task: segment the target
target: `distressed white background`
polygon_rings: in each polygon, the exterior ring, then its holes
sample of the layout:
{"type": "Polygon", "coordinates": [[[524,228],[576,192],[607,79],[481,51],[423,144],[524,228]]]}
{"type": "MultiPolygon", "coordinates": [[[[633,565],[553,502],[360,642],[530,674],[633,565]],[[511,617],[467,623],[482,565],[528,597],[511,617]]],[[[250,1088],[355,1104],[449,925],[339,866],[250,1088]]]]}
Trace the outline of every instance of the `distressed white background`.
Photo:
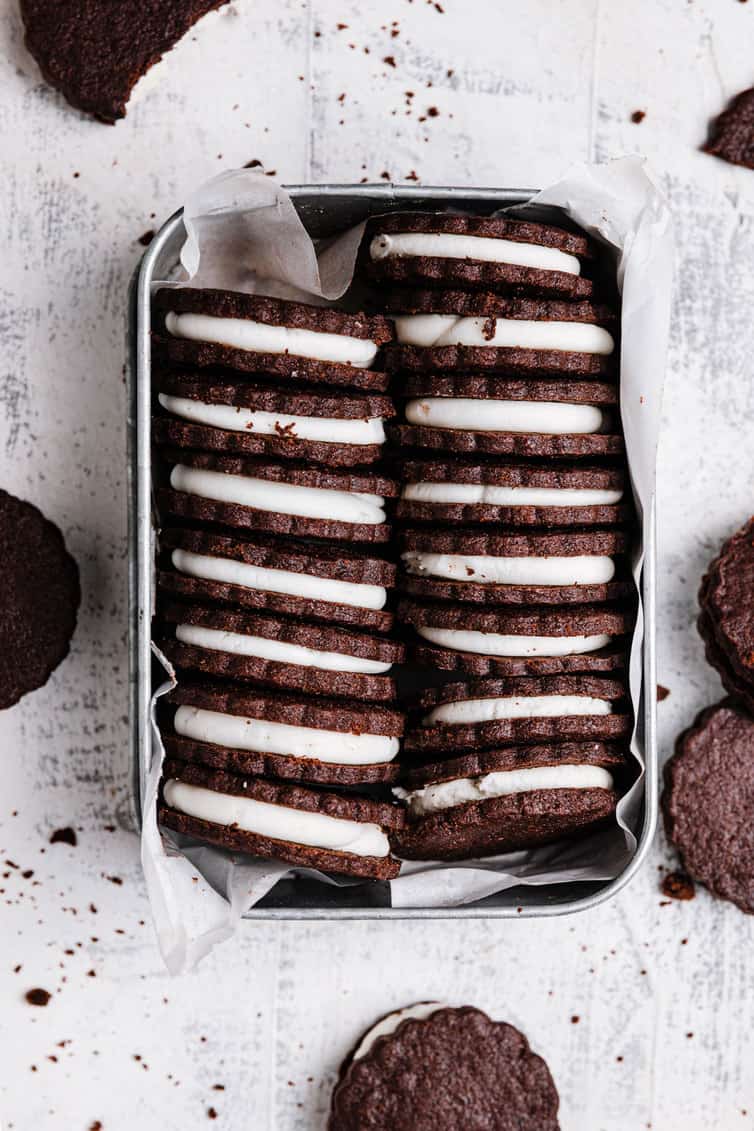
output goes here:
{"type": "Polygon", "coordinates": [[[124,120],[112,129],[81,117],[42,83],[24,48],[14,5],[0,25],[0,484],[38,504],[60,524],[82,567],[83,609],[71,656],[45,688],[0,717],[0,862],[0,907],[0,1120],[5,1131],[194,1129],[205,1125],[212,1106],[219,1126],[240,1131],[320,1129],[338,1063],[363,1028],[389,1009],[426,997],[474,1003],[521,1026],[550,1063],[561,1093],[563,1131],[622,1131],[754,1127],[754,921],[701,893],[689,904],[662,905],[657,869],[671,859],[661,839],[641,877],[611,904],[582,917],[533,923],[254,925],[190,975],[170,982],[161,967],[148,918],[134,835],[127,830],[126,584],[124,318],[127,285],[140,253],[138,237],[170,214],[192,187],[213,173],[257,158],[288,182],[419,177],[425,183],[536,186],[556,178],[572,160],[641,152],[651,160],[671,199],[678,225],[678,280],[660,462],[659,678],[672,692],[659,709],[662,755],[695,712],[721,695],[693,626],[698,578],[720,540],[747,517],[752,506],[754,402],[754,175],[698,153],[708,118],[736,91],[753,83],[754,4],[730,0],[559,0],[442,0],[443,12],[424,0],[240,0],[181,44],[124,120]],[[65,824],[78,829],[78,848],[47,844],[50,831],[65,824]],[[31,1009],[23,994],[37,985],[53,993],[47,1009],[31,1009]],[[647,111],[641,126],[629,121],[636,108],[647,111]]]}

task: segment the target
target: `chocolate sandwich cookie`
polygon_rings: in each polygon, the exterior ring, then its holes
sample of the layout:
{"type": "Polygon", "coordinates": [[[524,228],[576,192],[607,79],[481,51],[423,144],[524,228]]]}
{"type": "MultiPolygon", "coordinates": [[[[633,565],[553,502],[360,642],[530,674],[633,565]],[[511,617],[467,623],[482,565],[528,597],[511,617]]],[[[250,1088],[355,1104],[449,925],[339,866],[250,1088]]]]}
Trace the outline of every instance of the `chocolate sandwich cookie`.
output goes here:
{"type": "Polygon", "coordinates": [[[207,13],[224,5],[228,0],[120,0],[115,6],[96,0],[57,0],[53,5],[46,0],[21,0],[21,13],[25,29],[25,43],[49,84],[60,91],[70,104],[109,124],[125,116],[127,102],[137,81],[207,13]]]}
{"type": "Polygon", "coordinates": [[[534,743],[576,740],[618,740],[629,736],[632,718],[626,700],[626,689],[623,681],[580,674],[537,677],[485,679],[449,684],[424,692],[412,714],[404,741],[405,754],[421,756],[431,753],[451,753],[458,750],[477,750],[494,747],[504,743],[534,743]]]}
{"type": "Polygon", "coordinates": [[[279,540],[261,535],[251,536],[170,527],[160,533],[161,558],[157,581],[160,591],[191,600],[206,600],[279,615],[383,632],[390,630],[394,616],[385,609],[387,590],[395,584],[396,566],[356,548],[293,539],[279,540]]]}
{"type": "Polygon", "coordinates": [[[754,914],[754,827],[752,823],[754,808],[754,720],[732,701],[726,700],[700,713],[691,728],[679,736],[674,754],[666,763],[662,806],[667,835],[679,850],[685,871],[719,897],[731,901],[748,914],[754,914]]]}
{"type": "Polygon", "coordinates": [[[343,385],[378,392],[388,387],[386,374],[371,370],[381,346],[393,339],[392,323],[383,316],[347,313],[329,308],[230,291],[176,287],[159,289],[154,297],[155,333],[155,359],[186,368],[215,366],[315,384],[343,385]]]}
{"type": "Polygon", "coordinates": [[[634,589],[627,572],[626,556],[630,543],[627,533],[607,530],[563,532],[498,534],[485,531],[410,529],[401,532],[401,590],[414,596],[491,605],[502,604],[523,605],[586,603],[612,601],[627,598],[634,589]]]}
{"type": "Polygon", "coordinates": [[[559,1096],[545,1061],[532,1051],[525,1036],[511,1025],[493,1020],[473,1007],[450,1008],[436,1002],[425,1002],[386,1016],[369,1031],[343,1065],[333,1095],[327,1131],[458,1131],[558,1131],[559,1096]]]}
{"type": "Polygon", "coordinates": [[[168,636],[159,642],[159,647],[176,668],[311,694],[393,702],[395,698],[395,683],[387,674],[394,663],[402,661],[404,649],[398,642],[331,625],[311,624],[284,618],[195,604],[169,603],[160,608],[160,619],[169,626],[168,636]]]}
{"type": "Polygon", "coordinates": [[[625,759],[618,749],[600,742],[564,742],[549,745],[510,747],[465,756],[411,770],[394,793],[407,807],[407,825],[392,838],[395,853],[405,859],[454,860],[482,857],[527,848],[583,833],[608,819],[614,813],[617,801],[614,774],[625,766],[625,759]]]}
{"type": "Polygon", "coordinates": [[[701,611],[699,621],[700,632],[705,641],[708,660],[718,672],[727,691],[744,702],[749,709],[754,711],[754,519],[750,519],[743,527],[724,543],[718,555],[710,565],[701,585],[699,597],[701,611]]]}
{"type": "Polygon", "coordinates": [[[384,441],[384,421],[395,415],[394,405],[388,397],[378,395],[338,393],[275,387],[244,381],[210,378],[168,370],[158,373],[155,378],[159,403],[167,415],[153,420],[153,435],[158,444],[224,452],[308,460],[334,467],[371,464],[380,458],[384,441]]]}
{"type": "Polygon", "coordinates": [[[625,472],[619,468],[539,463],[491,462],[457,459],[406,459],[401,462],[401,495],[396,511],[397,518],[420,522],[459,525],[489,523],[520,527],[559,527],[624,524],[631,517],[631,508],[626,496],[625,472]]]}
{"type": "Polygon", "coordinates": [[[222,455],[185,449],[165,449],[162,454],[171,465],[170,488],[157,489],[157,503],[162,512],[184,519],[216,523],[240,529],[270,532],[274,534],[369,543],[383,543],[389,541],[390,531],[385,514],[384,499],[398,494],[396,481],[367,470],[361,471],[319,468],[300,463],[280,463],[260,458],[222,455]]]}
{"type": "Polygon", "coordinates": [[[465,606],[404,600],[398,606],[398,619],[414,628],[421,642],[411,650],[413,656],[420,664],[477,676],[490,675],[518,676],[533,675],[554,675],[573,672],[605,672],[624,666],[634,615],[630,610],[605,606],[586,606],[515,609],[465,606]]]}
{"type": "Polygon", "coordinates": [[[346,785],[394,780],[398,773],[395,762],[404,725],[403,712],[382,705],[278,693],[237,684],[184,681],[164,697],[165,710],[176,707],[163,732],[167,750],[175,756],[239,774],[254,774],[295,780],[346,785]]]}
{"type": "Polygon", "coordinates": [[[401,864],[390,855],[388,832],[402,827],[403,813],[397,806],[352,794],[345,795],[274,782],[258,777],[237,775],[171,759],[166,762],[157,819],[164,827],[232,851],[286,861],[292,865],[363,878],[387,880],[397,875],[401,864]]]}
{"type": "Polygon", "coordinates": [[[0,489],[0,610],[0,709],[7,709],[28,693],[44,685],[68,653],[77,618],[80,595],[78,566],[67,550],[60,530],[33,505],[0,489]]]}
{"type": "Polygon", "coordinates": [[[386,348],[387,372],[414,372],[418,373],[494,371],[502,375],[535,379],[552,377],[593,378],[612,376],[616,368],[616,319],[610,308],[585,302],[575,303],[531,298],[506,298],[488,294],[472,295],[462,292],[425,291],[392,298],[397,342],[386,348]]]}
{"type": "Polygon", "coordinates": [[[404,382],[406,423],[388,427],[400,445],[470,454],[568,459],[622,454],[624,445],[618,418],[616,386],[599,382],[509,380],[501,377],[453,374],[411,376],[404,382]]]}
{"type": "Polygon", "coordinates": [[[582,274],[584,262],[592,258],[592,250],[586,237],[555,226],[508,218],[468,216],[444,213],[417,213],[406,212],[373,218],[367,225],[365,243],[369,272],[376,281],[416,287],[427,287],[488,289],[511,294],[529,294],[586,300],[592,295],[593,282],[582,274]]]}

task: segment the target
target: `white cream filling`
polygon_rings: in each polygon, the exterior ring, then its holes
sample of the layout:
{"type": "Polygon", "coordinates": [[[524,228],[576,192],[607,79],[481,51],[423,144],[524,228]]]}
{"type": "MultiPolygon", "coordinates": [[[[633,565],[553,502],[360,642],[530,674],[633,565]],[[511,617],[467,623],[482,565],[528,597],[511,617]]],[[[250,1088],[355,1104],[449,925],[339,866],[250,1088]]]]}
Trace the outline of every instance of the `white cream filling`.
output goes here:
{"type": "Polygon", "coordinates": [[[481,484],[462,484],[427,482],[406,484],[402,489],[402,499],[407,500],[448,504],[519,506],[560,507],[578,507],[616,505],[623,496],[623,491],[619,489],[512,487],[481,484]]]}
{"type": "Polygon", "coordinates": [[[383,586],[349,582],[291,571],[269,568],[229,559],[203,555],[181,549],[175,549],[172,553],[172,564],[181,572],[197,578],[319,601],[334,603],[372,610],[383,610],[387,600],[387,590],[383,586]]]}
{"type": "Polygon", "coordinates": [[[423,718],[423,725],[429,726],[438,724],[455,725],[477,724],[498,720],[579,716],[604,716],[612,713],[611,701],[584,695],[541,695],[537,696],[516,696],[462,700],[438,705],[423,718]]]}
{"type": "Polygon", "coordinates": [[[168,312],[165,318],[166,329],[173,336],[192,340],[209,342],[251,352],[285,354],[366,368],[374,361],[378,347],[374,341],[349,336],[267,324],[246,319],[218,317],[201,314],[168,312]]]}
{"type": "Polygon", "coordinates": [[[435,1002],[423,1002],[394,1012],[383,1018],[365,1034],[352,1056],[353,1061],[360,1059],[368,1052],[376,1040],[384,1036],[392,1035],[402,1022],[410,1019],[425,1020],[440,1009],[448,1008],[443,1003],[435,1002]]]}
{"type": "Polygon", "coordinates": [[[378,824],[336,818],[319,813],[259,801],[252,798],[229,795],[170,779],[164,784],[164,799],[170,807],[190,816],[224,826],[232,826],[244,831],[276,840],[363,856],[386,857],[390,851],[388,838],[378,824]]]}
{"type": "Polygon", "coordinates": [[[172,470],[170,478],[171,486],[176,490],[222,502],[250,507],[267,512],[283,513],[296,516],[359,524],[376,525],[385,522],[384,499],[376,495],[332,489],[307,487],[192,467],[178,463],[172,470]]]}
{"type": "Polygon", "coordinates": [[[591,323],[500,318],[466,317],[453,314],[398,315],[394,320],[398,341],[403,344],[420,347],[440,347],[456,345],[481,347],[583,352],[591,354],[608,355],[613,352],[615,343],[611,334],[602,327],[591,323]]]}
{"type": "Polygon", "coordinates": [[[267,660],[330,671],[373,674],[384,673],[390,669],[391,664],[331,651],[324,651],[258,636],[237,633],[188,624],[178,624],[175,629],[176,639],[184,643],[206,649],[231,653],[235,655],[255,657],[267,660]]]}
{"type": "Polygon", "coordinates": [[[189,421],[230,431],[245,432],[262,435],[277,435],[294,439],[358,445],[382,444],[385,438],[382,418],[351,419],[301,416],[257,411],[230,405],[210,404],[191,399],[159,394],[159,402],[169,412],[189,421]]]}
{"type": "Polygon", "coordinates": [[[365,765],[391,762],[399,751],[399,740],[392,736],[339,732],[293,725],[244,716],[239,716],[188,706],[180,706],[176,712],[174,723],[176,733],[197,741],[262,753],[313,759],[330,764],[353,765],[365,765]]]}
{"type": "Polygon", "coordinates": [[[537,401],[510,401],[478,398],[438,398],[427,397],[408,401],[405,410],[408,423],[443,429],[490,432],[537,433],[554,435],[571,434],[591,434],[599,432],[603,426],[604,418],[602,410],[590,405],[537,401]]]}
{"type": "Polygon", "coordinates": [[[411,574],[464,582],[487,584],[556,586],[602,584],[610,581],[615,574],[615,563],[609,556],[531,557],[500,557],[476,555],[432,553],[412,551],[401,554],[404,567],[411,574]]]}
{"type": "Polygon", "coordinates": [[[611,637],[607,634],[564,636],[556,637],[500,634],[460,629],[448,629],[430,626],[417,626],[416,631],[421,637],[438,646],[460,651],[492,656],[511,657],[534,657],[539,656],[554,657],[572,655],[580,655],[599,650],[610,643],[611,637]]]}
{"type": "Polygon", "coordinates": [[[537,790],[566,789],[613,789],[613,776],[602,767],[576,764],[525,768],[507,771],[498,771],[473,778],[461,778],[426,786],[416,790],[408,790],[398,787],[393,789],[394,796],[404,801],[411,815],[416,818],[470,803],[537,790]]]}
{"type": "Polygon", "coordinates": [[[577,257],[555,248],[503,239],[457,234],[431,233],[377,234],[370,243],[370,256],[373,261],[386,258],[426,256],[440,258],[467,259],[557,271],[579,276],[581,269],[580,261],[577,257]]]}

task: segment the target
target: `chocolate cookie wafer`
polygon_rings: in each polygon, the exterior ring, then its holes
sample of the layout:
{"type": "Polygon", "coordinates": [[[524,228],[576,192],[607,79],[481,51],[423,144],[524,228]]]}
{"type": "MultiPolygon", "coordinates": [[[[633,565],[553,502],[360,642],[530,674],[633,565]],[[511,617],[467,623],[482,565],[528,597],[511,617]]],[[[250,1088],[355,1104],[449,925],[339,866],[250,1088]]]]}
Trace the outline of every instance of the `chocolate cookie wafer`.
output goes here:
{"type": "Polygon", "coordinates": [[[633,590],[625,558],[631,542],[624,532],[607,530],[589,531],[496,534],[487,531],[410,529],[400,533],[402,573],[399,582],[400,588],[415,597],[477,603],[528,606],[547,604],[591,603],[626,599],[633,590]]]}
{"type": "Polygon", "coordinates": [[[388,427],[402,447],[416,447],[468,454],[566,459],[620,455],[624,447],[618,419],[616,386],[598,382],[570,381],[514,381],[498,377],[454,374],[440,374],[433,376],[411,376],[404,382],[406,423],[388,427]]]}
{"type": "Polygon", "coordinates": [[[442,860],[469,859],[532,847],[589,831],[613,815],[617,801],[614,775],[626,766],[619,748],[600,742],[563,742],[545,745],[515,746],[475,753],[409,770],[401,784],[392,791],[407,807],[407,825],[393,836],[393,848],[398,856],[409,859],[442,860]]]}
{"type": "Polygon", "coordinates": [[[410,720],[404,742],[406,755],[424,756],[428,753],[450,754],[458,750],[479,750],[509,743],[534,743],[576,740],[618,740],[628,737],[631,727],[630,709],[627,704],[625,684],[620,680],[581,674],[536,677],[485,679],[449,684],[424,692],[410,720]]]}
{"type": "Polygon", "coordinates": [[[157,501],[161,512],[184,519],[215,523],[243,530],[257,530],[275,534],[369,543],[383,543],[389,540],[390,528],[386,520],[384,498],[397,495],[398,487],[394,480],[367,470],[359,471],[319,468],[300,463],[284,462],[179,449],[165,449],[163,455],[171,465],[170,488],[158,488],[157,501]]]}
{"type": "Polygon", "coordinates": [[[161,445],[311,461],[333,467],[372,464],[380,458],[385,437],[383,422],[396,414],[393,402],[386,396],[341,392],[336,396],[327,391],[276,387],[242,380],[231,380],[167,370],[155,374],[154,383],[159,391],[158,400],[166,414],[153,419],[153,438],[161,445]]]}
{"type": "Polygon", "coordinates": [[[158,816],[160,824],[177,832],[237,852],[285,861],[293,865],[358,877],[385,880],[396,876],[401,865],[390,854],[388,831],[399,828],[404,818],[400,807],[352,794],[344,795],[210,769],[204,766],[169,759],[165,765],[158,816]]]}
{"type": "Polygon", "coordinates": [[[351,314],[319,306],[230,291],[171,286],[157,291],[153,301],[154,321],[153,350],[156,361],[186,368],[218,367],[312,384],[342,385],[379,392],[387,388],[386,374],[371,370],[381,346],[393,339],[392,323],[382,316],[351,314]]]}
{"type": "Polygon", "coordinates": [[[398,605],[398,619],[414,627],[419,641],[412,649],[412,655],[420,664],[477,676],[492,675],[515,676],[611,671],[624,665],[635,614],[630,610],[608,606],[585,606],[509,609],[423,602],[404,599],[398,605]]]}
{"type": "Polygon", "coordinates": [[[744,702],[749,709],[754,711],[754,519],[750,519],[743,527],[724,543],[703,579],[699,594],[700,608],[699,629],[705,641],[708,660],[718,672],[727,691],[744,702]]]}
{"type": "Polygon", "coordinates": [[[747,914],[754,914],[754,830],[751,817],[754,806],[754,719],[731,700],[724,701],[700,713],[691,727],[679,736],[674,754],[665,764],[662,803],[666,833],[679,851],[686,871],[718,897],[731,901],[747,914]]]}
{"type": "Polygon", "coordinates": [[[367,225],[365,243],[369,274],[379,282],[424,287],[488,289],[515,294],[547,295],[572,299],[587,299],[592,295],[593,282],[582,274],[584,264],[592,258],[592,250],[586,237],[554,226],[502,217],[481,217],[442,213],[403,212],[374,218],[367,225]]]}
{"type": "Polygon", "coordinates": [[[0,710],[10,707],[26,694],[44,685],[52,673],[68,654],[81,598],[78,566],[66,548],[61,530],[31,504],[0,489],[0,556],[2,560],[0,585],[0,710]]]}
{"type": "Polygon", "coordinates": [[[561,527],[623,524],[629,520],[632,508],[627,500],[625,474],[623,469],[590,465],[491,461],[449,458],[445,459],[403,459],[400,466],[401,496],[396,509],[396,518],[423,523],[458,525],[491,523],[520,527],[561,527]]]}
{"type": "Polygon", "coordinates": [[[160,618],[167,626],[165,639],[158,640],[159,647],[177,669],[266,685],[279,689],[321,695],[380,701],[394,701],[396,684],[386,673],[403,658],[404,647],[398,642],[336,626],[301,622],[280,617],[203,605],[173,602],[161,605],[160,618]]]}
{"type": "Polygon", "coordinates": [[[558,1094],[545,1061],[532,1052],[525,1035],[511,1025],[493,1021],[479,1010],[470,1007],[450,1008],[436,1002],[424,1002],[382,1018],[364,1037],[343,1065],[333,1095],[327,1131],[458,1131],[558,1131],[558,1094]]]}
{"type": "Polygon", "coordinates": [[[389,631],[394,617],[385,608],[388,589],[395,584],[396,565],[353,547],[293,539],[281,540],[262,535],[249,536],[175,527],[160,533],[161,556],[158,580],[159,591],[194,601],[198,599],[281,615],[382,632],[389,631]]]}
{"type": "Polygon", "coordinates": [[[163,735],[167,750],[175,756],[239,774],[259,774],[280,778],[348,785],[394,779],[397,774],[396,758],[404,724],[403,712],[378,704],[286,694],[230,683],[184,680],[164,697],[163,735]]]}
{"type": "Polygon", "coordinates": [[[429,291],[392,297],[397,342],[385,348],[387,372],[495,372],[503,375],[533,379],[553,377],[598,378],[613,376],[616,368],[615,317],[609,307],[540,299],[503,298],[495,295],[472,295],[462,292],[429,291]]]}

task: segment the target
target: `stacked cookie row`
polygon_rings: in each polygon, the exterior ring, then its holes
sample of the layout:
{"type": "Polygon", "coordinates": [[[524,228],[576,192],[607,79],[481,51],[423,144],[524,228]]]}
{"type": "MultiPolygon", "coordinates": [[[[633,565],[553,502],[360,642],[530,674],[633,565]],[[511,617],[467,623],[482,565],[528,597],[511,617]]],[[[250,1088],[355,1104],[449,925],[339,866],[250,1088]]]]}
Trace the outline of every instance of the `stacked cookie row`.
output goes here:
{"type": "Polygon", "coordinates": [[[404,745],[404,782],[398,792],[408,807],[408,828],[396,838],[399,854],[407,858],[454,859],[533,845],[590,827],[611,815],[631,721],[623,672],[633,618],[628,499],[617,389],[617,318],[613,306],[601,300],[593,249],[585,235],[521,220],[412,212],[376,218],[369,227],[367,268],[396,327],[396,341],[385,346],[385,359],[404,418],[393,430],[402,454],[397,515],[401,566],[398,617],[414,634],[413,656],[422,664],[463,679],[427,693],[414,707],[404,745]]]}
{"type": "Polygon", "coordinates": [[[385,608],[396,573],[384,550],[391,536],[384,506],[398,491],[396,480],[382,471],[384,424],[395,413],[377,358],[394,334],[389,320],[262,297],[214,290],[164,288],[155,294],[153,325],[154,436],[165,477],[156,492],[162,522],[159,594],[160,647],[179,673],[178,686],[168,695],[161,726],[166,754],[160,821],[167,827],[232,849],[355,876],[387,878],[398,872],[387,834],[403,824],[403,810],[369,790],[395,780],[402,718],[389,668],[402,659],[403,646],[388,636],[393,617],[385,608]]]}

